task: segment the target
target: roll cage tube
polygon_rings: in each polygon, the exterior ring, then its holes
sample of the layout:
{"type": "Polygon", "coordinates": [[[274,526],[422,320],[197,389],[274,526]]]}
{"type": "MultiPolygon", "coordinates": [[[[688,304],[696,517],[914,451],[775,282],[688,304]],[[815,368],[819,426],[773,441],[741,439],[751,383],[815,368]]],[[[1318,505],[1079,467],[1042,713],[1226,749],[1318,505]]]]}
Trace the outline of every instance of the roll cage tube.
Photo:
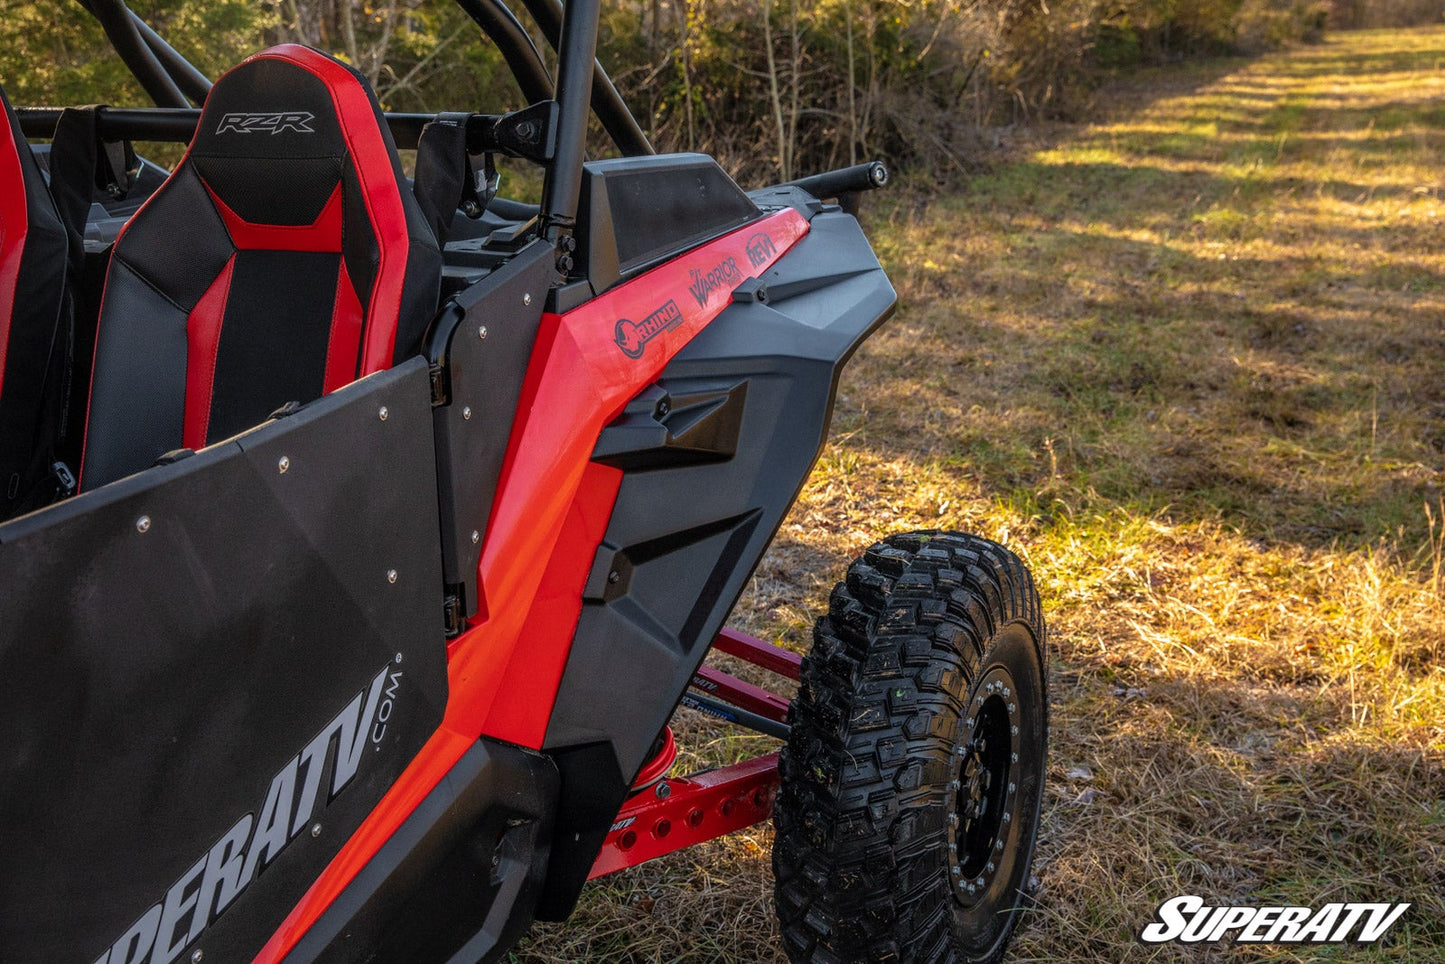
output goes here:
{"type": "Polygon", "coordinates": [[[546,169],[541,206],[542,237],[556,244],[559,252],[557,266],[560,275],[568,275],[572,266],[571,252],[576,244],[572,236],[581,191],[583,163],[585,159],[586,124],[599,24],[600,0],[571,0],[564,9],[559,46],[557,96],[559,119],[555,158],[546,169]]]}
{"type": "MultiPolygon", "coordinates": [[[[120,0],[78,0],[99,21],[123,62],[159,108],[183,108],[204,103],[212,82],[120,0]]],[[[525,98],[531,103],[554,98],[553,84],[542,58],[525,27],[501,0],[457,0],[458,4],[503,55],[525,98]]],[[[654,153],[649,141],[600,62],[595,60],[595,38],[592,44],[591,106],[612,142],[623,155],[630,156],[654,153]]],[[[525,7],[559,57],[559,64],[576,55],[561,42],[564,8],[561,0],[524,0],[525,7]]],[[[594,5],[588,20],[596,20],[600,8],[594,5]]]]}
{"type": "MultiPolygon", "coordinates": [[[[620,151],[627,156],[653,154],[654,150],[600,62],[594,59],[592,94],[591,101],[593,110],[620,151]]],[[[555,51],[558,47],[564,10],[561,0],[523,0],[524,5],[555,51]]]]}
{"type": "MultiPolygon", "coordinates": [[[[99,137],[107,141],[132,140],[186,143],[192,138],[201,115],[201,108],[129,108],[99,107],[95,109],[99,137]]],[[[506,115],[470,114],[467,121],[467,149],[474,154],[489,152],[515,156],[527,156],[506,128],[509,121],[532,117],[550,101],[506,115]]],[[[384,116],[398,149],[415,149],[424,126],[437,116],[432,114],[387,112],[384,116]]],[[[62,112],[61,108],[16,108],[22,130],[27,138],[47,139],[53,137],[62,112]]]]}
{"type": "Polygon", "coordinates": [[[191,104],[174,78],[144,39],[131,12],[121,0],[80,0],[82,6],[98,20],[121,59],[158,107],[185,108],[191,104]]]}

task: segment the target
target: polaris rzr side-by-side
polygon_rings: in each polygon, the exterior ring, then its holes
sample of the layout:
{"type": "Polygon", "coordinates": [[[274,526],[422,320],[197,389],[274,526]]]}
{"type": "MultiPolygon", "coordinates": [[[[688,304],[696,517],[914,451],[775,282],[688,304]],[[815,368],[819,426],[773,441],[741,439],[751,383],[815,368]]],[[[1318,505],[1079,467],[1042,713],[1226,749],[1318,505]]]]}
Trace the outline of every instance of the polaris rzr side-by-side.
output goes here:
{"type": "Polygon", "coordinates": [[[998,961],[1018,920],[1039,820],[1047,730],[1044,621],[1030,574],[1007,549],[972,535],[912,531],[869,547],[836,586],[805,658],[724,625],[822,449],[842,364],[891,311],[896,296],[851,213],[856,196],[888,179],[877,162],[746,193],[707,155],[656,155],[595,58],[600,0],[525,0],[527,11],[557,51],[555,82],[515,14],[499,0],[459,0],[504,56],[531,107],[510,113],[385,114],[363,75],[322,52],[290,43],[256,53],[212,83],[118,0],[83,0],[155,108],[6,106],[0,150],[0,603],[0,735],[0,960],[128,964],[239,961],[498,961],[535,920],[566,919],[588,880],[774,817],[776,904],[786,954],[795,961],[998,961]],[[680,704],[781,740],[779,753],[682,777],[669,721],[680,704]],[[544,173],[540,205],[495,197],[494,157],[533,161],[544,173]],[[703,663],[713,647],[799,688],[791,700],[703,663]],[[172,171],[135,160],[132,141],[189,144],[172,171]],[[589,104],[621,156],[586,159],[589,104]],[[416,150],[415,178],[405,176],[397,147],[416,150]]]}

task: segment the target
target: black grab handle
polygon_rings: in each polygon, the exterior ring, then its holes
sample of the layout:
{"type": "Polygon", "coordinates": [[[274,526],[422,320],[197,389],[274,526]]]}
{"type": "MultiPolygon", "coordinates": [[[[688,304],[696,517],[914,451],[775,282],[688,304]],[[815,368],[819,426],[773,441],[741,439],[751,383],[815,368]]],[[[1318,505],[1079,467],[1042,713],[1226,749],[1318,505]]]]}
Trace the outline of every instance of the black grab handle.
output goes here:
{"type": "Polygon", "coordinates": [[[839,198],[859,192],[881,188],[889,182],[889,171],[883,163],[877,160],[841,169],[822,173],[787,182],[785,186],[796,186],[820,199],[839,198]]]}

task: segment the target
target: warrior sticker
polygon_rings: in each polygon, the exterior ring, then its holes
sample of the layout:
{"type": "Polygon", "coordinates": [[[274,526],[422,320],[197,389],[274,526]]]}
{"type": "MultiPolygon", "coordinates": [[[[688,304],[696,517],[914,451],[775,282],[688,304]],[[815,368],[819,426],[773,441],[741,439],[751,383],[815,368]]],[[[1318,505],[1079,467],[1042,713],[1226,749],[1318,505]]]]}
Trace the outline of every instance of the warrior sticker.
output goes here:
{"type": "Polygon", "coordinates": [[[644,318],[640,323],[624,318],[617,320],[615,331],[615,341],[623,353],[631,358],[636,359],[641,357],[648,342],[655,337],[680,325],[684,319],[679,307],[674,300],[669,299],[665,304],[644,318]]]}
{"type": "Polygon", "coordinates": [[[699,307],[705,307],[712,293],[719,289],[730,291],[742,280],[742,273],[734,258],[730,256],[705,272],[699,269],[690,269],[691,283],[689,288],[699,307]]]}

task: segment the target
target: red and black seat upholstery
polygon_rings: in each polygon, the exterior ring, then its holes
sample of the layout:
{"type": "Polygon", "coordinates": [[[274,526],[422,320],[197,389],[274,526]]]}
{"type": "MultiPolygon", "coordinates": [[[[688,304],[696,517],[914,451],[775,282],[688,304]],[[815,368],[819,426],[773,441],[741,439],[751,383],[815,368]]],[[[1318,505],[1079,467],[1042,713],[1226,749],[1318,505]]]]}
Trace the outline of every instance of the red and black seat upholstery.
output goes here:
{"type": "Polygon", "coordinates": [[[124,228],[114,247],[100,314],[81,482],[88,489],[147,467],[165,452],[182,447],[197,449],[256,425],[290,400],[304,403],[418,352],[438,299],[441,259],[436,241],[404,177],[390,133],[371,88],[358,72],[307,47],[287,44],[251,57],[219,79],[210,93],[188,152],[167,181],[124,228]]]}
{"type": "Polygon", "coordinates": [[[38,493],[51,472],[64,409],[69,342],[67,243],[65,228],[12,107],[0,91],[5,131],[0,136],[0,520],[42,505],[53,492],[38,493]]]}

